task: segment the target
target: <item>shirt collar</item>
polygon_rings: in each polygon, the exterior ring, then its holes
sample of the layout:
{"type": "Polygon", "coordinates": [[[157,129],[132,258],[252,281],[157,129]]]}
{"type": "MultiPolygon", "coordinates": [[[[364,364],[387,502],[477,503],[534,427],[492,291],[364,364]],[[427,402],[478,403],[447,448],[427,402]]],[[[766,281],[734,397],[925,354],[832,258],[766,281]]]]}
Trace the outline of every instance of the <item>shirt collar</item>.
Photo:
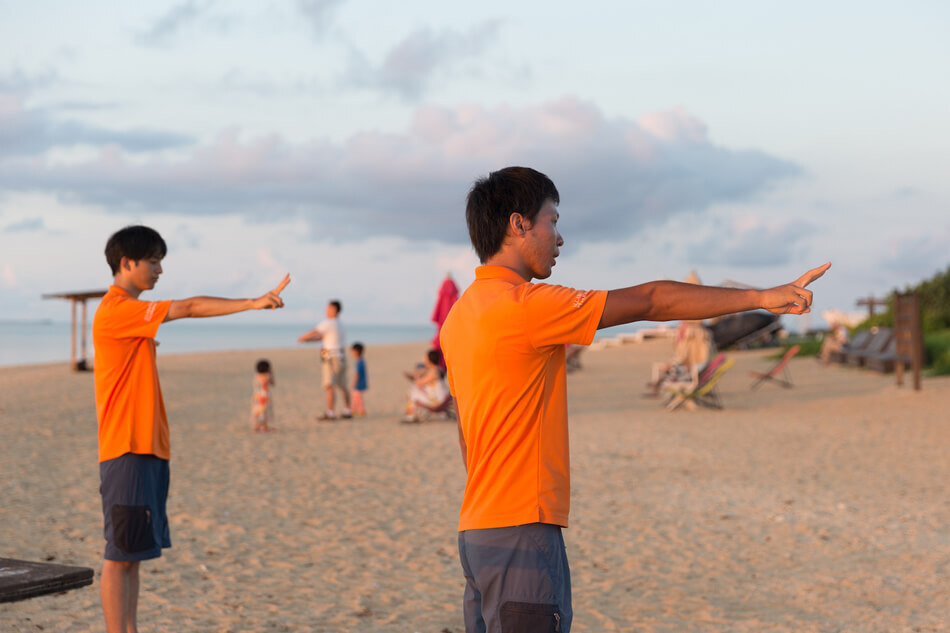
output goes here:
{"type": "Polygon", "coordinates": [[[109,290],[110,292],[122,295],[126,297],[131,297],[130,293],[124,289],[114,284],[111,284],[109,290]]]}
{"type": "Polygon", "coordinates": [[[490,280],[495,279],[505,281],[514,284],[519,284],[528,283],[528,280],[521,277],[518,273],[511,269],[503,266],[493,265],[483,265],[475,268],[476,280],[490,280]]]}

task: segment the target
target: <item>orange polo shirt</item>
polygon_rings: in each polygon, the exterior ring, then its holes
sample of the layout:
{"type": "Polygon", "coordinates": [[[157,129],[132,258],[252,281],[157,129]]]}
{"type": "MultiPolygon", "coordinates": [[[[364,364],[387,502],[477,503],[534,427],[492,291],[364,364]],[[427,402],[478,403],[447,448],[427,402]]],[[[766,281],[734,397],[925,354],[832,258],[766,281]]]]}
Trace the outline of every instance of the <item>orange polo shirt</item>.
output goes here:
{"type": "Polygon", "coordinates": [[[93,323],[94,365],[100,463],[127,453],[148,454],[167,460],[170,456],[169,430],[157,370],[155,336],[169,309],[171,301],[147,302],[133,298],[124,290],[112,284],[97,309],[93,323]]]}
{"type": "Polygon", "coordinates": [[[496,528],[539,522],[567,526],[570,504],[570,467],[566,386],[565,343],[588,345],[593,339],[606,302],[607,291],[584,291],[542,283],[529,283],[512,270],[498,266],[483,266],[476,268],[476,279],[452,308],[441,330],[441,342],[447,363],[449,384],[457,403],[461,428],[467,447],[467,479],[458,530],[496,528]]]}

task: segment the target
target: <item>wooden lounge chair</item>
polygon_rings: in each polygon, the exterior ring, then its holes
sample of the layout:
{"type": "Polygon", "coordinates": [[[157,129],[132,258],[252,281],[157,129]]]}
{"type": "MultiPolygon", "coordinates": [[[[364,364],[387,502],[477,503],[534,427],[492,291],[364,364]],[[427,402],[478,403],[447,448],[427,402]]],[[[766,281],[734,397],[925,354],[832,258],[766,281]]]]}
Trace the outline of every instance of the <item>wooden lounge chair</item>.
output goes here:
{"type": "Polygon", "coordinates": [[[909,357],[905,357],[898,354],[897,336],[893,336],[889,341],[887,345],[882,352],[875,354],[869,354],[865,357],[864,362],[866,368],[885,373],[889,373],[895,370],[897,364],[902,363],[905,367],[909,367],[911,362],[909,357]]]}
{"type": "Polygon", "coordinates": [[[769,381],[775,382],[783,387],[788,388],[793,386],[788,368],[789,361],[801,350],[800,345],[797,344],[792,346],[784,353],[782,357],[769,371],[762,373],[750,370],[750,374],[756,379],[752,384],[750,389],[756,389],[762,382],[769,381]]]}
{"type": "Polygon", "coordinates": [[[62,592],[92,584],[95,571],[91,568],[0,558],[0,602],[11,602],[48,594],[62,592]]]}
{"type": "Polygon", "coordinates": [[[861,349],[849,350],[846,357],[847,364],[860,367],[865,365],[865,360],[871,355],[882,354],[890,341],[893,337],[893,329],[881,327],[877,331],[872,333],[869,342],[861,349]]]}
{"type": "Polygon", "coordinates": [[[853,351],[862,350],[870,342],[872,334],[868,329],[858,331],[854,336],[853,339],[844,345],[841,350],[832,352],[829,358],[830,362],[847,363],[847,354],[853,351]]]}
{"type": "Polygon", "coordinates": [[[734,359],[728,359],[722,354],[718,354],[700,375],[698,382],[694,383],[668,385],[666,389],[670,394],[670,398],[665,406],[670,411],[677,409],[681,405],[686,404],[687,408],[694,409],[697,405],[717,409],[723,409],[721,400],[716,389],[718,383],[723,375],[735,363],[734,359]]]}

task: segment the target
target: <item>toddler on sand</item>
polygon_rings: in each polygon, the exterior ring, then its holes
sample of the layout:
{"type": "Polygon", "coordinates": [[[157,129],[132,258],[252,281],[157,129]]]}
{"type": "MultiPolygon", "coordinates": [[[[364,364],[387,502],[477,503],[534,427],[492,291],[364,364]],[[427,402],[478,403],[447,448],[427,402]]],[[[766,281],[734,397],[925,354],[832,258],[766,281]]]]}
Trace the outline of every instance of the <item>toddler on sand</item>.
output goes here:
{"type": "Polygon", "coordinates": [[[273,375],[269,361],[263,359],[257,362],[254,382],[251,415],[255,433],[262,432],[267,432],[271,430],[270,425],[273,421],[273,402],[271,388],[275,383],[273,375]]]}

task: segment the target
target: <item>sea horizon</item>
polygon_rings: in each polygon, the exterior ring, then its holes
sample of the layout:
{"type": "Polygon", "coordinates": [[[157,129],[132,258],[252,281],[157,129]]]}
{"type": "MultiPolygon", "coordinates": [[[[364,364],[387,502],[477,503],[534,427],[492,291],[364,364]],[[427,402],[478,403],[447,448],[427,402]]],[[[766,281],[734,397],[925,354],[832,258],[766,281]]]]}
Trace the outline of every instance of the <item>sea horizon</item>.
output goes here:
{"type": "MultiPolygon", "coordinates": [[[[182,320],[162,327],[157,337],[160,355],[260,349],[286,349],[319,345],[296,343],[297,336],[315,327],[313,323],[244,323],[222,320],[182,320]]],[[[71,341],[70,322],[45,319],[30,320],[20,319],[0,319],[0,367],[69,362],[71,341]]],[[[350,323],[343,321],[346,345],[359,341],[368,346],[431,341],[437,331],[434,323],[409,324],[350,323]]],[[[656,324],[643,322],[601,330],[597,336],[608,336],[623,332],[633,332],[656,324]]],[[[87,361],[91,362],[94,356],[90,321],[86,335],[87,361]]],[[[77,328],[76,359],[82,359],[80,333],[77,328]]]]}

